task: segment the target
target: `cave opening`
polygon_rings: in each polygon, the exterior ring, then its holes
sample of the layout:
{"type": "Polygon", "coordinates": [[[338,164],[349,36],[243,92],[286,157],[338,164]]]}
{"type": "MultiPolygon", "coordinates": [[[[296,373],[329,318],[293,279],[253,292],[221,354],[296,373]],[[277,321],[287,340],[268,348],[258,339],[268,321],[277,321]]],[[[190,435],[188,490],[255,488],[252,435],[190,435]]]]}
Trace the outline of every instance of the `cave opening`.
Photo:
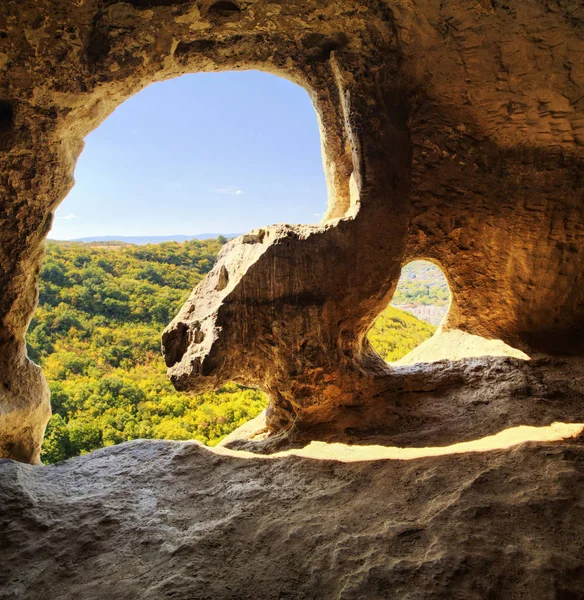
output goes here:
{"type": "Polygon", "coordinates": [[[420,363],[431,363],[443,360],[456,361],[464,359],[484,357],[508,357],[529,360],[530,356],[523,351],[493,336],[485,337],[467,332],[457,327],[451,327],[447,322],[455,301],[445,272],[436,260],[418,259],[405,263],[390,303],[379,315],[371,327],[367,336],[374,349],[386,362],[396,365],[410,365],[420,363]]]}
{"type": "MultiPolygon", "coordinates": [[[[29,357],[42,367],[50,386],[52,411],[43,446],[42,461],[50,463],[136,438],[195,440],[211,445],[262,411],[267,401],[261,391],[230,382],[219,390],[194,397],[175,391],[168,380],[160,350],[160,334],[198,283],[211,270],[222,247],[233,237],[273,222],[312,223],[320,221],[326,211],[327,192],[323,169],[319,126],[310,98],[304,89],[284,79],[256,71],[221,73],[201,73],[151,85],[122,104],[88,138],[75,172],[76,185],[56,211],[39,279],[39,303],[26,337],[29,357]]],[[[216,9],[224,11],[234,3],[217,3],[216,9]]]]}
{"type": "Polygon", "coordinates": [[[443,321],[449,309],[452,297],[445,274],[436,263],[426,260],[414,260],[404,265],[396,288],[390,303],[377,318],[368,333],[368,338],[376,351],[388,362],[396,362],[406,358],[418,346],[433,336],[443,321]]]}

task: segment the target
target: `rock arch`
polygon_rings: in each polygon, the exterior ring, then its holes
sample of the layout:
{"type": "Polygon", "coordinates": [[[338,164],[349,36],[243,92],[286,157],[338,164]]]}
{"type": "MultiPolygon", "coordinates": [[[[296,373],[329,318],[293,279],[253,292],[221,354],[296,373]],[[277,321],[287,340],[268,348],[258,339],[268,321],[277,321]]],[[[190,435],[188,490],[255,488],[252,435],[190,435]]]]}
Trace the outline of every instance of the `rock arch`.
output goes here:
{"type": "Polygon", "coordinates": [[[292,425],[308,431],[339,419],[340,415],[382,396],[391,404],[401,385],[364,339],[369,324],[393,293],[402,263],[422,255],[439,261],[448,273],[454,301],[446,327],[501,340],[522,348],[548,352],[582,351],[584,324],[582,168],[584,135],[581,24],[565,7],[550,11],[533,0],[508,10],[488,2],[446,3],[341,0],[332,4],[308,0],[225,3],[185,0],[84,0],[40,5],[29,0],[4,4],[0,10],[0,144],[2,154],[0,253],[0,455],[36,463],[50,406],[43,374],[26,358],[24,335],[36,303],[36,279],[52,212],[73,184],[73,168],[86,134],[98,125],[119,103],[149,83],[195,71],[258,68],[286,77],[308,89],[321,123],[325,169],[329,188],[329,209],[321,227],[267,227],[229,243],[209,277],[199,287],[163,336],[171,377],[179,388],[205,390],[228,378],[261,385],[272,397],[267,425],[275,432],[292,425]]]}

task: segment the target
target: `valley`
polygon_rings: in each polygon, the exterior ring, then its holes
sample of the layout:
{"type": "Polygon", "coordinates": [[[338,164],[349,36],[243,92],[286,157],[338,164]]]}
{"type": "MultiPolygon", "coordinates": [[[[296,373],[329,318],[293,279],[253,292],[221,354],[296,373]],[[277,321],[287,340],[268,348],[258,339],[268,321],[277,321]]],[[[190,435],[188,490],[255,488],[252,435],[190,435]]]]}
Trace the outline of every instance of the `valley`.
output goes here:
{"type": "MultiPolygon", "coordinates": [[[[27,335],[28,356],[42,367],[49,381],[53,414],[44,440],[42,460],[52,463],[100,448],[139,438],[178,440],[194,439],[211,446],[262,411],[267,401],[262,392],[232,383],[216,391],[194,396],[177,392],[169,382],[160,350],[160,332],[174,316],[193,288],[211,269],[226,237],[212,239],[137,245],[112,240],[88,243],[48,241],[40,277],[38,306],[27,335]]],[[[426,309],[447,310],[448,288],[439,269],[427,262],[417,261],[406,266],[392,304],[379,317],[370,331],[369,338],[376,350],[388,361],[398,360],[434,333],[436,327],[408,313],[426,309]]]]}

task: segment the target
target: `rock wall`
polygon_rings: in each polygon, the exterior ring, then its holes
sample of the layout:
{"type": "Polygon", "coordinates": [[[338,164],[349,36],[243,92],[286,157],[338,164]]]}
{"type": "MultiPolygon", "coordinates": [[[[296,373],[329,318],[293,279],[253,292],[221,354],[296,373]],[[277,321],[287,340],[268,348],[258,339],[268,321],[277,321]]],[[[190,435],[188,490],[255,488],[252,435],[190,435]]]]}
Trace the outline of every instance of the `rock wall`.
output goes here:
{"type": "Polygon", "coordinates": [[[43,468],[0,459],[0,600],[91,599],[213,600],[342,599],[466,600],[575,599],[582,598],[584,519],[584,362],[579,358],[522,360],[489,357],[433,365],[395,368],[395,376],[409,385],[391,423],[380,398],[377,417],[366,432],[344,427],[326,441],[261,456],[261,441],[242,441],[241,431],[220,448],[208,448],[192,442],[136,440],[43,468]]]}
{"type": "Polygon", "coordinates": [[[581,442],[570,440],[552,443],[528,443],[505,450],[408,460],[347,462],[289,455],[272,458],[225,455],[189,442],[137,441],[106,449],[43,469],[7,461],[0,465],[1,599],[166,600],[256,600],[341,598],[345,600],[428,599],[473,600],[574,599],[582,597],[584,515],[582,509],[584,451],[581,442]]]}
{"type": "Polygon", "coordinates": [[[163,341],[170,377],[179,389],[204,390],[230,380],[261,386],[271,397],[267,425],[274,432],[294,426],[301,431],[335,422],[380,397],[393,406],[399,399],[399,380],[364,340],[368,327],[392,297],[403,262],[423,257],[438,261],[447,275],[454,299],[445,327],[500,340],[529,352],[569,353],[582,351],[584,324],[582,169],[584,150],[582,10],[575,0],[469,0],[453,3],[425,0],[319,2],[315,0],[212,2],[205,0],[88,0],[39,2],[8,0],[0,6],[0,199],[0,455],[28,462],[38,462],[42,431],[49,415],[47,384],[25,356],[24,334],[35,306],[37,279],[43,244],[55,208],[73,184],[73,170],[85,136],[122,102],[147,84],[195,71],[257,68],[288,78],[309,90],[320,120],[330,208],[321,226],[272,226],[227,244],[216,267],[165,332],[163,341]]]}

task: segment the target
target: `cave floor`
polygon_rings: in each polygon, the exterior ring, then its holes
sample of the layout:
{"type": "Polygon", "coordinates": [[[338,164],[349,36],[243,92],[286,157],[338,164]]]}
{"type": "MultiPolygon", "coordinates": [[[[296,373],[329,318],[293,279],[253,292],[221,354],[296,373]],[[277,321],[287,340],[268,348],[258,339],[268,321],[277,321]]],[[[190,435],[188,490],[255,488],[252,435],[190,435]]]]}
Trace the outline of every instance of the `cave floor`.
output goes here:
{"type": "Polygon", "coordinates": [[[370,431],[345,431],[313,445],[265,455],[249,452],[254,442],[230,443],[216,451],[192,442],[134,441],[51,466],[34,466],[0,460],[0,598],[53,599],[222,599],[277,599],[580,598],[584,596],[584,439],[577,424],[584,423],[581,376],[584,360],[543,358],[523,363],[510,359],[471,360],[448,368],[465,370],[465,391],[448,384],[428,392],[457,407],[443,423],[412,419],[408,425],[370,431]],[[491,444],[478,449],[462,445],[452,454],[448,446],[491,436],[491,444]],[[529,441],[510,438],[504,431],[521,426],[529,441]],[[422,435],[415,445],[414,429],[422,423],[422,435]],[[541,428],[553,422],[565,423],[545,430],[541,428]],[[397,445],[409,451],[392,455],[397,445]],[[492,426],[484,426],[490,411],[492,426]],[[497,436],[508,437],[498,447],[497,436]]]}

